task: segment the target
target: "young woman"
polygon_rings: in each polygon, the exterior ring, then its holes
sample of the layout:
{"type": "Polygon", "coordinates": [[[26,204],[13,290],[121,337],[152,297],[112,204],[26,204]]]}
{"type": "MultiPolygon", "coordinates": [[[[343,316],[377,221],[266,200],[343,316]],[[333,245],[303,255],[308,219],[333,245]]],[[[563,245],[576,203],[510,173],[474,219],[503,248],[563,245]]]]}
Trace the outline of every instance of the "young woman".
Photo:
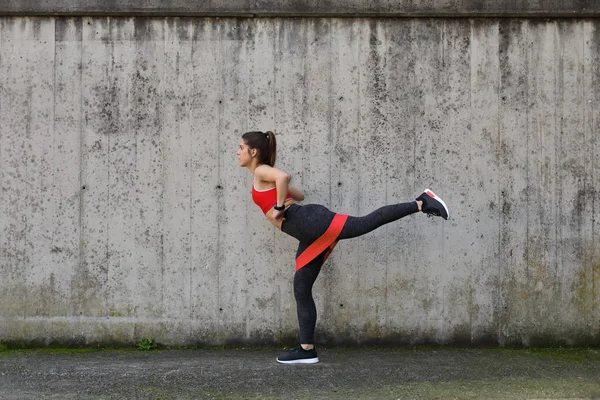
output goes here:
{"type": "Polygon", "coordinates": [[[273,132],[252,131],[243,134],[237,153],[240,166],[248,168],[254,176],[252,191],[252,199],[261,209],[267,218],[274,226],[297,239],[299,244],[296,256],[296,271],[294,277],[294,294],[297,304],[297,310],[300,333],[300,346],[290,353],[276,358],[279,363],[315,363],[319,361],[315,347],[314,334],[317,316],[316,308],[312,295],[312,288],[323,264],[339,240],[361,236],[383,225],[420,211],[427,214],[448,219],[448,209],[442,200],[429,190],[425,190],[415,201],[384,206],[363,217],[355,217],[335,213],[321,205],[312,204],[300,206],[295,202],[305,200],[302,192],[289,184],[291,177],[286,172],[274,167],[276,154],[276,140],[273,132]]]}

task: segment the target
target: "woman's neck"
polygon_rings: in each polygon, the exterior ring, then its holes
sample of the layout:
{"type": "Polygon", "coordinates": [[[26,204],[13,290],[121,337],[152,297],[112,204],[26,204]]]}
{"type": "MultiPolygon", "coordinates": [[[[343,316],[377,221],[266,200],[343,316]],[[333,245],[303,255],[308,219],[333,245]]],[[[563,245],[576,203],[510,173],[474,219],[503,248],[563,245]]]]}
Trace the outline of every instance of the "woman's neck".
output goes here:
{"type": "Polygon", "coordinates": [[[248,166],[248,169],[251,171],[252,175],[255,175],[255,171],[258,166],[260,166],[260,163],[256,162],[255,162],[248,166]]]}

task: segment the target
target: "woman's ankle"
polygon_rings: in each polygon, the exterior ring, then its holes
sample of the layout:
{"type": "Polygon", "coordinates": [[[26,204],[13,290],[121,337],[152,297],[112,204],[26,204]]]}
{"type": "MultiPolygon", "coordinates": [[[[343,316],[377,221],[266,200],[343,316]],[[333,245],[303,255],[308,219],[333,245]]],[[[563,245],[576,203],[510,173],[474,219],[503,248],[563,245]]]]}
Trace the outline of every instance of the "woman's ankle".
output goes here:
{"type": "Polygon", "coordinates": [[[314,344],[301,344],[301,347],[305,350],[312,350],[314,348],[314,344]]]}

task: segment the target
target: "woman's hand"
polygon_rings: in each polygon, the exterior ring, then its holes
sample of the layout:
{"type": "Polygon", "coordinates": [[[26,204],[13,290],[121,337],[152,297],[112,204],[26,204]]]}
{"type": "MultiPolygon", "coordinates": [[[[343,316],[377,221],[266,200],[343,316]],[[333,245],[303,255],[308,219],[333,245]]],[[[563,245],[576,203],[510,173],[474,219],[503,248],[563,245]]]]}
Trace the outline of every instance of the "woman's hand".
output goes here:
{"type": "Polygon", "coordinates": [[[272,216],[274,220],[279,221],[283,221],[285,220],[284,216],[285,212],[285,210],[279,210],[273,209],[272,216]]]}

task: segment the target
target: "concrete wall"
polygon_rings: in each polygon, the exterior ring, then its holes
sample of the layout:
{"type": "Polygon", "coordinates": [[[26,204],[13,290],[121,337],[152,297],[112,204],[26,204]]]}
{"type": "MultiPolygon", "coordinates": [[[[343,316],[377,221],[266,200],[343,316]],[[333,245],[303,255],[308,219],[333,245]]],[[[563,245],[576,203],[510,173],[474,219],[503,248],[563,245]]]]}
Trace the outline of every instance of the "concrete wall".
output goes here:
{"type": "Polygon", "coordinates": [[[321,203],[341,212],[360,216],[383,204],[411,200],[427,186],[445,197],[453,218],[446,222],[417,214],[357,239],[340,243],[319,277],[315,290],[319,314],[319,341],[421,343],[576,344],[600,342],[600,141],[600,24],[599,20],[451,19],[298,19],[59,18],[3,17],[0,26],[0,341],[89,343],[132,342],[150,336],[165,344],[271,343],[293,339],[297,331],[292,285],[295,240],[273,229],[250,199],[251,175],[237,166],[235,153],[242,131],[273,128],[279,135],[279,166],[289,171],[309,203],[321,203]]]}

